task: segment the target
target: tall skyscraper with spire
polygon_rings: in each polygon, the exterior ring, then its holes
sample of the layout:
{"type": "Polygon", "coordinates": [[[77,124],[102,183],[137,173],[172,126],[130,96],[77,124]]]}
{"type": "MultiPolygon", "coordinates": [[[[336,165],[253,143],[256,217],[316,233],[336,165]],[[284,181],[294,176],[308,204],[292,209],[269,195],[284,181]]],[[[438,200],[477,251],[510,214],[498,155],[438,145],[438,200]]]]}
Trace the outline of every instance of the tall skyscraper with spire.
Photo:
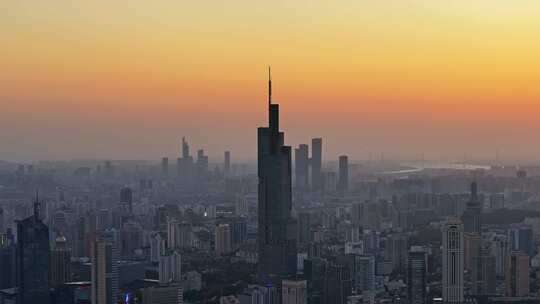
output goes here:
{"type": "Polygon", "coordinates": [[[41,303],[46,304],[50,303],[49,279],[50,271],[50,257],[49,228],[40,220],[39,210],[40,204],[37,192],[34,204],[34,214],[31,216],[17,223],[17,285],[19,289],[18,296],[19,298],[17,303],[24,304],[28,304],[41,303]]]}
{"type": "Polygon", "coordinates": [[[265,284],[270,283],[279,286],[281,280],[296,275],[297,249],[296,241],[297,233],[296,221],[291,217],[292,201],[291,168],[291,146],[284,146],[284,133],[279,131],[279,104],[272,104],[272,82],[269,68],[268,94],[269,118],[269,127],[258,127],[258,176],[259,180],[258,189],[258,277],[260,282],[265,284]]]}

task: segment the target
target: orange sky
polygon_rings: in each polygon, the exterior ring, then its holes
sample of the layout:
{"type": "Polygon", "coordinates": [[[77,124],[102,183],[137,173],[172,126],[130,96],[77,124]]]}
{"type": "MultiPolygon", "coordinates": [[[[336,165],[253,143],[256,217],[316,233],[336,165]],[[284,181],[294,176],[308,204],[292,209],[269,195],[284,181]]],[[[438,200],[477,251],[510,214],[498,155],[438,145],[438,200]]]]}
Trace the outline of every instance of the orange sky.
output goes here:
{"type": "Polygon", "coordinates": [[[460,156],[464,153],[474,156],[493,157],[497,148],[509,160],[516,157],[540,159],[540,144],[538,140],[540,100],[540,2],[527,0],[516,2],[498,0],[458,1],[293,1],[196,1],[95,1],[3,1],[0,5],[0,159],[15,160],[58,159],[83,157],[156,159],[164,155],[173,157],[179,149],[179,137],[187,136],[193,148],[204,147],[216,161],[224,149],[232,149],[233,157],[254,159],[256,127],[266,123],[266,66],[271,64],[274,72],[275,99],[282,105],[282,123],[288,144],[296,145],[316,136],[324,136],[328,161],[343,152],[355,159],[365,159],[369,153],[411,157],[424,153],[431,158],[460,156]]]}

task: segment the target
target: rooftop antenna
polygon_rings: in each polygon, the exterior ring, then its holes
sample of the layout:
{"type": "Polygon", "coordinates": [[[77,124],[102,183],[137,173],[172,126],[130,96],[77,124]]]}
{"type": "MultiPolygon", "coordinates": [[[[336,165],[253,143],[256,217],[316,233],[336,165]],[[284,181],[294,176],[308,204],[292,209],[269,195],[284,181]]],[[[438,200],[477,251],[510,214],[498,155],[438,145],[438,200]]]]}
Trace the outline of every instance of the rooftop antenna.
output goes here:
{"type": "Polygon", "coordinates": [[[268,100],[270,106],[272,103],[272,87],[271,72],[271,68],[269,65],[268,70],[268,91],[269,89],[268,96],[268,100]]]}
{"type": "Polygon", "coordinates": [[[39,205],[40,207],[39,198],[39,193],[37,189],[36,191],[36,195],[34,203],[34,216],[35,220],[38,220],[39,218],[39,205]]]}

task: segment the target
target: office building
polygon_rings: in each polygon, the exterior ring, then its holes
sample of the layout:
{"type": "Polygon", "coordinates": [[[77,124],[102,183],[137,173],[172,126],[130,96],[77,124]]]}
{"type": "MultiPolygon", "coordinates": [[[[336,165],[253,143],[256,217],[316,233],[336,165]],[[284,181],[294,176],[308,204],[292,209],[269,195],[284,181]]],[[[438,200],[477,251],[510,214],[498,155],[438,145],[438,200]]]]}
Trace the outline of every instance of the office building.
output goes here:
{"type": "Polygon", "coordinates": [[[49,281],[50,277],[50,256],[49,229],[40,218],[40,202],[36,193],[36,198],[34,202],[33,215],[17,223],[17,267],[18,304],[33,304],[38,303],[49,304],[50,300],[49,281]]]}
{"type": "Polygon", "coordinates": [[[98,239],[93,242],[91,248],[91,280],[92,284],[91,295],[93,304],[112,304],[117,303],[118,297],[118,250],[114,241],[110,236],[99,236],[98,239]]]}
{"type": "Polygon", "coordinates": [[[231,165],[231,156],[230,151],[225,151],[224,154],[224,164],[223,168],[224,172],[223,172],[225,177],[226,177],[230,176],[231,172],[230,173],[231,165]]]}
{"type": "Polygon", "coordinates": [[[67,239],[63,236],[58,236],[55,241],[55,248],[51,252],[51,286],[58,286],[67,282],[71,282],[71,249],[67,247],[67,239]]]}
{"type": "Polygon", "coordinates": [[[261,283],[273,282],[276,286],[283,280],[295,275],[297,268],[297,241],[296,222],[291,215],[292,208],[291,177],[291,147],[284,145],[284,133],[279,130],[279,105],[272,103],[272,82],[269,78],[269,98],[268,102],[269,110],[269,127],[258,127],[258,255],[259,263],[258,276],[261,283]]]}
{"type": "Polygon", "coordinates": [[[232,245],[231,228],[229,224],[220,224],[215,227],[215,251],[216,255],[226,255],[232,253],[232,245]]]}
{"type": "Polygon", "coordinates": [[[510,297],[523,297],[529,295],[529,257],[526,253],[519,251],[513,251],[507,258],[506,272],[505,279],[505,285],[506,289],[505,294],[510,297]]]}
{"type": "Polygon", "coordinates": [[[164,284],[174,282],[178,283],[182,280],[181,263],[182,262],[180,252],[174,251],[167,254],[163,255],[159,257],[159,280],[160,284],[164,284]]]}
{"type": "Polygon", "coordinates": [[[469,202],[467,202],[465,211],[462,216],[462,220],[464,227],[464,232],[469,233],[474,233],[481,234],[481,216],[482,204],[479,200],[478,195],[477,182],[471,183],[470,198],[469,202]]]}
{"type": "Polygon", "coordinates": [[[407,286],[408,304],[427,304],[427,256],[425,251],[421,248],[412,248],[408,254],[407,277],[407,286]]]}
{"type": "Polygon", "coordinates": [[[339,169],[339,179],[337,188],[341,191],[347,191],[349,186],[349,171],[348,156],[344,155],[340,156],[339,157],[338,165],[339,169]]]}
{"type": "Polygon", "coordinates": [[[312,155],[310,160],[311,168],[311,185],[312,191],[318,192],[322,190],[322,138],[312,138],[312,155]]]}
{"type": "Polygon", "coordinates": [[[147,304],[183,304],[183,289],[180,285],[174,284],[163,285],[144,288],[142,292],[142,303],[147,304]]]}
{"type": "Polygon", "coordinates": [[[163,177],[167,177],[169,174],[169,161],[168,157],[163,157],[161,161],[161,174],[163,177]]]}
{"type": "Polygon", "coordinates": [[[281,304],[307,304],[307,282],[304,280],[283,280],[281,287],[282,299],[281,304]]]}
{"type": "Polygon", "coordinates": [[[309,156],[308,145],[304,144],[300,144],[295,150],[295,186],[297,190],[304,191],[308,189],[309,185],[309,156]]]}
{"type": "Polygon", "coordinates": [[[496,293],[496,261],[495,256],[492,255],[489,247],[484,247],[479,250],[479,255],[472,257],[472,269],[471,273],[472,279],[472,287],[471,294],[476,295],[492,295],[496,293]]]}
{"type": "Polygon", "coordinates": [[[463,276],[464,268],[464,239],[463,224],[458,218],[450,217],[443,227],[442,232],[443,249],[442,250],[443,259],[442,280],[442,288],[443,302],[448,303],[462,303],[464,299],[464,280],[463,276]]]}

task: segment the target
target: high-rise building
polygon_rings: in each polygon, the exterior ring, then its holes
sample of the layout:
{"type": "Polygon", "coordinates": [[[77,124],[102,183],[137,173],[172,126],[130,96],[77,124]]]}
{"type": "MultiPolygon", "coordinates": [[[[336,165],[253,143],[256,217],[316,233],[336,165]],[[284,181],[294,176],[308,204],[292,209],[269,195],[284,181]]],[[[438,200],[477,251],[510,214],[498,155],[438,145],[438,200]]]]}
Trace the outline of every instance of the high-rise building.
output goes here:
{"type": "Polygon", "coordinates": [[[166,248],[166,239],[160,232],[156,232],[151,235],[150,240],[150,261],[153,262],[159,262],[159,257],[165,254],[166,248]]]}
{"type": "Polygon", "coordinates": [[[526,225],[522,225],[517,227],[513,227],[508,230],[508,237],[510,248],[511,250],[518,251],[518,250],[526,253],[527,255],[532,256],[534,255],[534,236],[532,227],[526,225]]]}
{"type": "Polygon", "coordinates": [[[506,272],[505,279],[506,295],[512,297],[521,297],[529,295],[529,257],[526,253],[519,251],[513,251],[507,258],[506,272]]]}
{"type": "Polygon", "coordinates": [[[67,239],[63,236],[58,236],[55,241],[55,248],[51,252],[51,286],[58,286],[67,282],[71,282],[71,249],[67,247],[67,239]]]}
{"type": "Polygon", "coordinates": [[[407,256],[409,248],[408,243],[408,236],[405,234],[392,234],[387,237],[386,250],[386,258],[392,262],[392,270],[400,272],[405,272],[407,265],[407,256]]]}
{"type": "Polygon", "coordinates": [[[302,212],[298,213],[298,242],[301,243],[307,243],[311,241],[311,213],[307,212],[302,212]]]}
{"type": "Polygon", "coordinates": [[[303,191],[307,190],[309,186],[309,156],[308,145],[304,144],[300,144],[295,150],[295,185],[296,189],[303,191]]]}
{"type": "Polygon", "coordinates": [[[375,257],[366,255],[358,256],[360,255],[355,255],[354,268],[354,285],[356,290],[360,291],[369,293],[375,291],[375,257]]]}
{"type": "Polygon", "coordinates": [[[142,292],[142,303],[149,304],[183,304],[183,289],[180,285],[176,284],[163,285],[144,288],[142,292]]]}
{"type": "Polygon", "coordinates": [[[197,174],[199,178],[204,178],[208,172],[208,156],[204,154],[204,150],[200,148],[197,152],[197,174]]]}
{"type": "Polygon", "coordinates": [[[340,156],[339,155],[339,160],[338,164],[339,168],[339,173],[338,190],[343,191],[347,191],[349,186],[349,175],[348,160],[348,156],[344,155],[340,156]]]}
{"type": "Polygon", "coordinates": [[[464,281],[463,277],[464,267],[464,239],[463,224],[458,218],[450,217],[443,227],[442,232],[443,249],[442,252],[443,257],[442,282],[442,287],[443,303],[462,303],[464,299],[464,281]]]}
{"type": "Polygon", "coordinates": [[[169,161],[168,157],[163,157],[161,163],[161,173],[163,177],[167,177],[169,173],[169,161]]]}
{"type": "Polygon", "coordinates": [[[232,249],[231,232],[231,228],[229,224],[220,224],[215,227],[215,251],[216,255],[225,255],[231,253],[232,249]]]}
{"type": "Polygon", "coordinates": [[[118,292],[118,251],[115,242],[108,236],[101,236],[92,243],[91,250],[91,277],[92,287],[91,296],[93,304],[113,304],[117,302],[118,292]]]}
{"type": "Polygon", "coordinates": [[[30,304],[39,303],[50,304],[50,298],[49,284],[50,274],[50,256],[49,229],[40,218],[40,203],[37,194],[34,204],[34,214],[31,216],[17,223],[17,285],[19,289],[18,294],[19,299],[16,303],[23,304],[30,304]]]}
{"type": "Polygon", "coordinates": [[[473,258],[479,256],[482,242],[481,237],[478,233],[464,233],[464,269],[470,273],[475,266],[473,262],[473,258]]]}
{"type": "Polygon", "coordinates": [[[280,284],[282,279],[286,279],[296,274],[297,266],[296,221],[291,217],[292,205],[291,180],[291,147],[284,145],[284,133],[279,131],[279,105],[272,103],[271,77],[269,80],[269,126],[258,128],[258,228],[258,257],[259,261],[258,270],[259,281],[263,283],[272,282],[276,285],[280,284]]]}
{"type": "Polygon", "coordinates": [[[224,173],[223,171],[225,177],[230,176],[230,172],[231,164],[230,159],[231,161],[231,156],[230,151],[225,151],[224,154],[224,168],[223,166],[224,171],[224,173]]]}
{"type": "Polygon", "coordinates": [[[181,265],[181,257],[180,252],[174,251],[170,253],[163,255],[159,257],[159,283],[164,284],[174,282],[178,283],[182,280],[181,265]]]}
{"type": "Polygon", "coordinates": [[[352,282],[351,273],[350,269],[342,265],[330,265],[326,267],[326,272],[324,278],[325,282],[324,285],[322,301],[323,304],[347,304],[347,299],[352,293],[352,282]]]}
{"type": "Polygon", "coordinates": [[[468,233],[474,233],[481,234],[481,215],[482,205],[478,198],[477,187],[477,182],[472,182],[471,185],[471,190],[470,199],[468,203],[467,201],[466,209],[462,215],[462,219],[464,227],[464,231],[468,233]]]}
{"type": "Polygon", "coordinates": [[[311,166],[311,186],[313,191],[320,191],[322,187],[322,138],[312,138],[312,155],[310,160],[311,166]]]}
{"type": "Polygon", "coordinates": [[[495,256],[492,255],[489,247],[484,247],[480,249],[479,255],[473,257],[472,262],[472,289],[471,294],[478,295],[491,295],[496,293],[496,261],[495,256]]]}
{"type": "Polygon", "coordinates": [[[364,209],[365,205],[362,203],[353,203],[351,207],[351,218],[352,224],[356,227],[362,226],[364,217],[364,209]]]}
{"type": "Polygon", "coordinates": [[[14,243],[10,240],[6,234],[2,234],[0,237],[0,290],[3,289],[11,288],[16,286],[16,247],[14,243]]]}
{"type": "Polygon", "coordinates": [[[281,287],[282,295],[282,299],[281,304],[307,304],[307,282],[304,280],[283,280],[281,287]]]}
{"type": "Polygon", "coordinates": [[[133,193],[130,187],[125,187],[121,189],[120,194],[120,202],[122,205],[126,205],[128,209],[130,214],[133,212],[133,193]]]}
{"type": "Polygon", "coordinates": [[[426,252],[421,248],[412,248],[408,255],[407,279],[408,301],[409,304],[423,304],[427,303],[427,261],[426,252]]]}

